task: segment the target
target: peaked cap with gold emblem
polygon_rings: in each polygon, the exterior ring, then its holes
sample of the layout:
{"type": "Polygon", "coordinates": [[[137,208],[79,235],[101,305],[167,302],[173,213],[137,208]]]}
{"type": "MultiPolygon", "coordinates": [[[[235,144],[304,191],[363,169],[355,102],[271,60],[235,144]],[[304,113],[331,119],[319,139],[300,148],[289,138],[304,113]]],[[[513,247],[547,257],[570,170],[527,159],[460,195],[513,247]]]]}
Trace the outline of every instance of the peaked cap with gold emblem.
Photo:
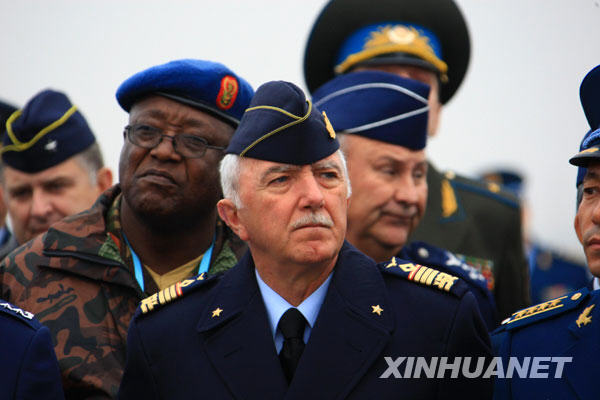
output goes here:
{"type": "Polygon", "coordinates": [[[23,109],[15,111],[6,122],[0,151],[3,163],[18,170],[28,173],[35,173],[52,167],[85,150],[96,141],[95,137],[82,114],[78,110],[63,93],[46,89],[29,100],[23,109]]]}
{"type": "Polygon", "coordinates": [[[381,0],[374,2],[367,0],[331,0],[320,13],[312,29],[306,46],[304,58],[304,73],[307,86],[311,92],[338,74],[345,73],[360,65],[376,65],[393,64],[412,65],[432,70],[437,73],[442,83],[440,97],[441,103],[446,103],[454,94],[459,87],[466,73],[470,56],[470,40],[467,25],[460,10],[453,0],[381,0]]]}
{"type": "Polygon", "coordinates": [[[302,90],[292,83],[281,81],[273,81],[266,83],[259,87],[231,140],[226,153],[240,156],[281,163],[299,165],[311,164],[329,156],[339,149],[339,142],[335,137],[335,133],[325,114],[320,112],[305,96],[302,90]]]}

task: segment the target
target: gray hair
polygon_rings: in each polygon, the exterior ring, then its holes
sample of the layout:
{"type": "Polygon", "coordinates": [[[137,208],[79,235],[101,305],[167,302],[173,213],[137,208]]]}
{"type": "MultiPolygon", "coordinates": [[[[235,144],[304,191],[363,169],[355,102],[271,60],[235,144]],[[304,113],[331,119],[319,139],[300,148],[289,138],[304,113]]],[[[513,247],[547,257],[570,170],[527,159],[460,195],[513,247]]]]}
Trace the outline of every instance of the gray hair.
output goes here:
{"type": "MultiPolygon", "coordinates": [[[[242,208],[242,203],[239,194],[239,180],[241,169],[241,159],[238,155],[232,154],[226,154],[220,163],[219,169],[222,189],[224,198],[231,200],[238,209],[242,208]]],[[[347,199],[351,196],[352,191],[345,156],[340,148],[336,153],[339,155],[342,166],[342,171],[347,190],[347,199]]]]}

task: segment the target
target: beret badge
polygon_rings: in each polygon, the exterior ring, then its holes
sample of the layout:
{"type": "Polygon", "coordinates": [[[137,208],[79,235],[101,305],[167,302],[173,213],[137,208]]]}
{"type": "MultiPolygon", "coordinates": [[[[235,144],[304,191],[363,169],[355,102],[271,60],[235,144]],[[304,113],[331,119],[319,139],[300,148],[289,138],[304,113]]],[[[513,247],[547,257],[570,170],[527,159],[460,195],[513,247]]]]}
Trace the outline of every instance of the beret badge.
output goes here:
{"type": "Polygon", "coordinates": [[[232,75],[227,75],[222,78],[221,83],[220,90],[218,94],[216,99],[216,103],[218,107],[224,110],[228,110],[234,105],[238,92],[239,85],[237,81],[232,75]]]}

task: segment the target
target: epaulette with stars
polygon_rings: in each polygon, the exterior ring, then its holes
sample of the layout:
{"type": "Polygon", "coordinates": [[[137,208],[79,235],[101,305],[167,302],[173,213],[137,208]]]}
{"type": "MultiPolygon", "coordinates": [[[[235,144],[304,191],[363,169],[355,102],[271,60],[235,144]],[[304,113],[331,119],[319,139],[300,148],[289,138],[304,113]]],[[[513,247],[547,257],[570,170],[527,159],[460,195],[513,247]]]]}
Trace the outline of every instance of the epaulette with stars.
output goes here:
{"type": "Polygon", "coordinates": [[[202,273],[195,277],[178,282],[150,296],[145,298],[140,303],[138,311],[144,314],[154,311],[169,303],[202,286],[218,275],[212,275],[207,277],[205,273],[202,273]]]}
{"type": "Polygon", "coordinates": [[[428,267],[418,264],[416,264],[394,257],[390,261],[378,264],[382,271],[405,279],[421,285],[427,286],[440,291],[450,293],[460,298],[468,289],[466,283],[456,276],[428,267]]]}
{"type": "Polygon", "coordinates": [[[589,291],[586,287],[562,296],[518,311],[514,313],[508,318],[501,322],[501,326],[495,331],[510,330],[526,326],[561,314],[577,307],[589,295],[589,291]]]}

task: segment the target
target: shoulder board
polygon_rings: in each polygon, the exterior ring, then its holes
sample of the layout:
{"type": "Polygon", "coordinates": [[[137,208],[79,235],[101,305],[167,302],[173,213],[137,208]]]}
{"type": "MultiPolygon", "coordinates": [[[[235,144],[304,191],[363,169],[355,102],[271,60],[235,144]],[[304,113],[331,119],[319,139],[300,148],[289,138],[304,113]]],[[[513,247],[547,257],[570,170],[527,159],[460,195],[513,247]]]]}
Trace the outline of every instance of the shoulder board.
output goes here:
{"type": "Polygon", "coordinates": [[[156,310],[169,303],[183,296],[187,293],[189,293],[201,287],[207,282],[212,281],[214,277],[219,275],[212,275],[207,277],[205,273],[203,273],[195,277],[178,282],[150,296],[143,299],[140,303],[139,310],[142,314],[146,314],[156,310]]]}
{"type": "Polygon", "coordinates": [[[457,174],[452,171],[446,171],[444,177],[449,180],[454,189],[469,191],[486,197],[491,198],[511,207],[516,208],[520,207],[519,199],[513,194],[501,188],[501,186],[496,183],[490,182],[485,182],[468,178],[457,174]]]}
{"type": "Polygon", "coordinates": [[[458,297],[462,297],[467,290],[467,286],[459,277],[428,267],[418,264],[416,264],[394,257],[388,262],[378,264],[382,271],[431,288],[444,292],[450,293],[458,297]]]}
{"type": "Polygon", "coordinates": [[[508,318],[501,322],[501,328],[509,330],[526,326],[561,314],[575,308],[588,296],[589,291],[586,287],[582,289],[542,303],[520,310],[514,313],[508,318]]]}
{"type": "Polygon", "coordinates": [[[417,263],[429,265],[443,270],[459,277],[464,280],[472,283],[484,289],[488,289],[489,283],[485,276],[475,267],[467,262],[459,256],[449,251],[430,245],[426,243],[417,241],[405,246],[410,260],[417,263]]]}
{"type": "Polygon", "coordinates": [[[20,320],[32,328],[36,330],[42,325],[35,319],[34,314],[28,311],[26,311],[14,305],[4,301],[0,301],[0,313],[13,317],[16,319],[20,320]]]}

